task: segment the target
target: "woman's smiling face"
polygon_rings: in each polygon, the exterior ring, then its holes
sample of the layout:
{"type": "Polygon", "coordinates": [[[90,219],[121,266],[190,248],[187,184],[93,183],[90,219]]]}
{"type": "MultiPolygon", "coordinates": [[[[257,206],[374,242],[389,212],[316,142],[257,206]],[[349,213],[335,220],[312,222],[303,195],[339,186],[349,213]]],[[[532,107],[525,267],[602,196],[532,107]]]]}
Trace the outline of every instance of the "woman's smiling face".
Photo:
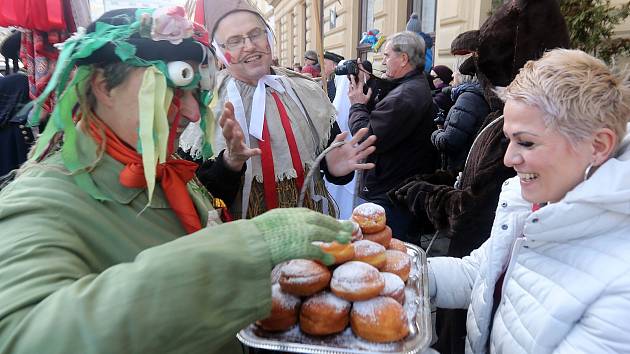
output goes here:
{"type": "Polygon", "coordinates": [[[585,169],[592,161],[592,146],[587,139],[572,144],[570,140],[556,130],[545,125],[543,111],[519,101],[508,99],[504,109],[504,133],[509,140],[509,144],[504,159],[504,164],[515,169],[520,179],[521,192],[524,199],[533,203],[556,202],[562,199],[567,193],[584,180],[585,169]]]}

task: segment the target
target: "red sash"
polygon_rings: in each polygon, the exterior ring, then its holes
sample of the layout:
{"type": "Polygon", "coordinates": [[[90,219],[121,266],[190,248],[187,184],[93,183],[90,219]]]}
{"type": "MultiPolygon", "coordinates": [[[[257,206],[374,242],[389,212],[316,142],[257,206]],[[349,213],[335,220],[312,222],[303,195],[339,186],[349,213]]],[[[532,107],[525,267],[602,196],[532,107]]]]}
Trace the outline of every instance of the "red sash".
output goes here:
{"type": "MultiPolygon", "coordinates": [[[[263,176],[263,184],[265,199],[267,210],[275,209],[279,206],[273,159],[273,152],[271,146],[271,140],[268,128],[266,116],[263,125],[263,132],[262,136],[263,140],[258,143],[261,150],[261,161],[263,176]]],[[[296,183],[298,190],[301,190],[304,182],[304,170],[295,138],[287,112],[277,93],[273,92],[271,94],[276,103],[289,149],[293,166],[297,174],[296,183]]]]}

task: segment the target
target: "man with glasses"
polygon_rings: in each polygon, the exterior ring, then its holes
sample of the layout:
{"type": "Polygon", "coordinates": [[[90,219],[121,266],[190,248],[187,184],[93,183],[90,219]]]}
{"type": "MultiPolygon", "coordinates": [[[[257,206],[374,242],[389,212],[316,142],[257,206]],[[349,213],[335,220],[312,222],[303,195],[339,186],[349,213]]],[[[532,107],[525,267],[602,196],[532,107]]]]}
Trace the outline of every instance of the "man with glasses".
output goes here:
{"type": "MultiPolygon", "coordinates": [[[[335,111],[322,88],[315,82],[284,68],[272,67],[273,35],[259,13],[245,1],[215,1],[205,0],[205,22],[217,56],[228,68],[217,76],[215,89],[219,94],[214,116],[219,117],[223,114],[234,117],[243,130],[247,147],[252,150],[259,148],[258,155],[248,159],[243,184],[239,194],[231,207],[232,215],[237,218],[251,218],[273,208],[297,206],[300,191],[305,184],[308,186],[303,206],[331,215],[336,214],[332,200],[326,190],[322,176],[316,172],[311,180],[307,179],[309,170],[323,170],[328,180],[338,184],[345,184],[352,179],[354,170],[372,168],[373,164],[358,163],[373,151],[374,136],[359,144],[367,135],[367,129],[359,131],[349,143],[328,153],[320,165],[316,165],[316,156],[334,141],[343,141],[346,134],[337,134],[339,130],[335,123],[335,111]]],[[[214,145],[215,151],[227,150],[226,155],[231,156],[230,150],[218,128],[214,145]]]]}

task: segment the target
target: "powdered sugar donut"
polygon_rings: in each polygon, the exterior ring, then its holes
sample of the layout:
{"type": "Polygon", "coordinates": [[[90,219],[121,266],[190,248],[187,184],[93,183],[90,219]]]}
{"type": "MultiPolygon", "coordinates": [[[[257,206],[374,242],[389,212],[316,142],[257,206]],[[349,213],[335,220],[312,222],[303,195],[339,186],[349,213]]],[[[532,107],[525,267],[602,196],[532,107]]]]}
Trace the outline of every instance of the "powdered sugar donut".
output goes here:
{"type": "Polygon", "coordinates": [[[352,219],[357,222],[360,226],[364,235],[366,234],[378,232],[385,228],[386,220],[385,210],[382,206],[372,203],[364,203],[354,208],[352,215],[352,219]]]}
{"type": "Polygon", "coordinates": [[[366,263],[352,261],[341,265],[334,270],[330,285],[332,292],[336,295],[348,301],[358,301],[370,299],[380,294],[385,285],[383,278],[376,268],[366,263]]]}
{"type": "Polygon", "coordinates": [[[386,264],[380,269],[384,272],[388,272],[393,273],[399,276],[402,280],[406,282],[409,276],[411,268],[411,258],[408,254],[395,250],[386,250],[385,252],[386,260],[386,264]]]}
{"type": "Polygon", "coordinates": [[[386,227],[382,230],[378,232],[374,233],[364,233],[363,236],[364,240],[369,240],[378,243],[382,245],[386,248],[388,248],[391,240],[392,240],[392,231],[390,227],[388,226],[384,226],[386,227]]]}
{"type": "Polygon", "coordinates": [[[381,274],[383,277],[385,284],[384,288],[379,295],[393,298],[401,304],[404,304],[405,294],[405,284],[401,278],[395,274],[387,272],[382,272],[381,274]]]}
{"type": "Polygon", "coordinates": [[[388,342],[402,340],[409,332],[407,318],[402,305],[392,298],[379,296],[379,297],[365,301],[355,302],[351,313],[351,326],[353,331],[356,335],[369,341],[378,342],[388,342]]]}
{"type": "Polygon", "coordinates": [[[303,332],[313,335],[327,335],[343,331],[349,323],[349,315],[351,307],[351,303],[338,297],[332,293],[325,291],[314,295],[305,301],[302,306],[300,312],[300,327],[303,332]]]}
{"type": "Polygon", "coordinates": [[[354,249],[354,256],[353,261],[358,261],[367,263],[372,265],[380,269],[386,264],[385,247],[375,242],[367,240],[361,240],[353,243],[354,249]]]}
{"type": "Polygon", "coordinates": [[[400,240],[395,238],[392,238],[387,248],[388,249],[397,250],[405,253],[407,252],[407,248],[403,241],[400,240]]]}
{"type": "Polygon", "coordinates": [[[321,264],[311,260],[301,259],[295,259],[286,263],[281,269],[281,273],[279,283],[283,290],[288,293],[300,296],[308,296],[316,293],[327,287],[331,277],[330,270],[321,264]]]}
{"type": "Polygon", "coordinates": [[[287,330],[297,323],[300,304],[301,302],[298,297],[282,291],[279,284],[274,284],[272,287],[272,306],[271,315],[267,318],[256,322],[256,324],[265,330],[270,331],[283,331],[287,330]]]}

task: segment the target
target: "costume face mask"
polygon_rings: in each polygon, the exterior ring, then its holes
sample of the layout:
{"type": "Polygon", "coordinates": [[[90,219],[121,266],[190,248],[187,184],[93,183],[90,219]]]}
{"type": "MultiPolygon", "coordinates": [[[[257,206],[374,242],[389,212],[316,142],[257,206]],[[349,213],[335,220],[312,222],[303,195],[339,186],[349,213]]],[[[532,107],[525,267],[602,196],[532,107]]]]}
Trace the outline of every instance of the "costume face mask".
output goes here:
{"type": "Polygon", "coordinates": [[[212,153],[208,138],[212,136],[208,105],[212,99],[211,56],[205,31],[188,20],[181,6],[161,9],[126,9],[110,11],[90,26],[88,31],[81,31],[63,43],[57,66],[47,88],[35,103],[36,108],[31,125],[38,124],[39,107],[52,91],[56,92],[58,101],[52,113],[46,130],[38,141],[33,158],[38,159],[47,151],[53,137],[63,131],[62,157],[65,165],[73,174],[79,186],[96,199],[106,199],[98,190],[85,171],[85,164],[79,161],[76,148],[76,133],[73,111],[78,102],[77,92],[86,92],[86,86],[92,74],[92,63],[122,62],[128,65],[144,68],[138,77],[137,98],[137,139],[136,150],[143,155],[145,173],[150,196],[155,182],[149,178],[154,175],[157,164],[165,162],[180,124],[168,116],[174,102],[181,103],[174,115],[185,113],[190,120],[200,118],[204,136],[203,156],[208,158],[212,153]],[[188,108],[194,100],[198,101],[198,113],[188,108]],[[72,77],[75,65],[79,65],[72,77]]]}

